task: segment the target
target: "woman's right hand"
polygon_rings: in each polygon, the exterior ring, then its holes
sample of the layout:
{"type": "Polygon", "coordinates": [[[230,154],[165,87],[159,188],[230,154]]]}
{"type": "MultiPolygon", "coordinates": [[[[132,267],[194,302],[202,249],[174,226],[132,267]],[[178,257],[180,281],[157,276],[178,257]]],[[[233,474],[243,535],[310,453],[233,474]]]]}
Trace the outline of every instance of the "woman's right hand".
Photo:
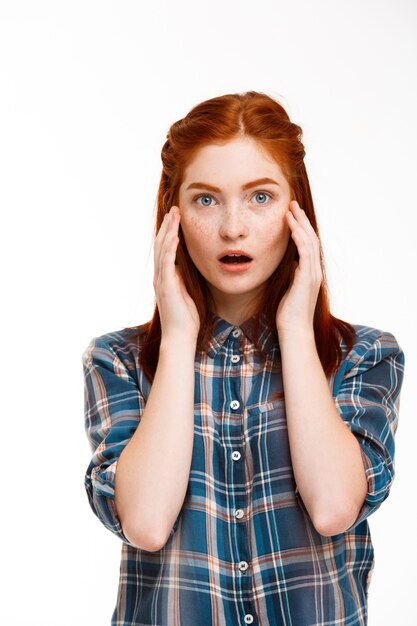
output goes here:
{"type": "Polygon", "coordinates": [[[179,338],[190,339],[196,343],[200,326],[200,320],[196,305],[186,289],[179,267],[175,265],[176,250],[179,242],[178,231],[180,220],[179,208],[175,206],[165,216],[154,242],[154,278],[153,282],[160,319],[162,338],[179,338]]]}

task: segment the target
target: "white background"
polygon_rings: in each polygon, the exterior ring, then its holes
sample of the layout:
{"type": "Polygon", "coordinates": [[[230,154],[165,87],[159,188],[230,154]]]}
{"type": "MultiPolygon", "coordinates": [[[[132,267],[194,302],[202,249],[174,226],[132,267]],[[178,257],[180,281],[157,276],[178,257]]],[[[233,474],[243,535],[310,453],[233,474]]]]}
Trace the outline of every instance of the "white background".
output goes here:
{"type": "Polygon", "coordinates": [[[82,480],[91,455],[84,431],[81,355],[91,337],[149,320],[153,310],[153,249],[154,205],[161,168],[160,153],[169,126],[199,102],[218,95],[255,89],[277,98],[304,131],[306,158],[326,260],[333,314],[350,321],[394,332],[407,357],[397,441],[397,476],[389,498],[369,520],[377,559],[370,590],[370,626],[408,626],[417,623],[415,592],[416,529],[415,506],[415,462],[416,294],[416,102],[417,14],[413,0],[286,1],[124,1],[0,2],[0,170],[2,299],[1,422],[2,498],[1,564],[5,574],[2,591],[2,623],[12,626],[102,626],[109,624],[116,598],[121,542],[101,525],[89,508],[82,480]]]}

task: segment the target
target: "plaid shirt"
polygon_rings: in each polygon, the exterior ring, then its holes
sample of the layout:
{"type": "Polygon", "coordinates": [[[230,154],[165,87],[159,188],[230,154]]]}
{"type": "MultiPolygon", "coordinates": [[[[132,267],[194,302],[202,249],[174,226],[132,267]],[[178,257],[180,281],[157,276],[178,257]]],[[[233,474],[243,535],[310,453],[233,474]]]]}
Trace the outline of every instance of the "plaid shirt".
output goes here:
{"type": "Polygon", "coordinates": [[[130,328],[93,338],[83,354],[85,390],[85,426],[93,454],[84,482],[92,509],[102,523],[123,541],[117,602],[111,622],[112,626],[234,626],[249,624],[265,626],[361,626],[367,624],[367,592],[374,563],[372,543],[367,518],[387,498],[394,474],[394,437],[398,422],[399,398],[404,369],[404,355],[393,334],[357,324],[355,345],[336,373],[328,378],[338,412],[359,441],[368,483],[368,494],[356,522],[345,532],[329,537],[317,533],[297,491],[290,459],[284,399],[269,399],[283,388],[279,345],[263,319],[261,353],[254,348],[251,317],[238,327],[217,316],[215,329],[208,351],[195,352],[195,380],[194,445],[187,494],[165,547],[155,552],[138,549],[125,538],[114,506],[114,482],[118,458],[139,424],[150,390],[150,383],[138,364],[139,341],[130,339],[130,328]]]}

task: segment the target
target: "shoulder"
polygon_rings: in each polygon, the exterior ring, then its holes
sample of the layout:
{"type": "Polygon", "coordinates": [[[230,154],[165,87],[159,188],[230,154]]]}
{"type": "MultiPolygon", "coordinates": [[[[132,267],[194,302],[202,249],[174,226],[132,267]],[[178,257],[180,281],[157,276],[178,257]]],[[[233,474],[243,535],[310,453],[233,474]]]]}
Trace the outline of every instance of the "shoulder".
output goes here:
{"type": "Polygon", "coordinates": [[[136,369],[138,364],[139,353],[145,339],[145,332],[149,323],[144,323],[137,326],[123,328],[92,337],[89,343],[83,352],[82,357],[83,362],[87,365],[98,359],[113,360],[121,361],[123,365],[129,369],[136,369]]]}
{"type": "Polygon", "coordinates": [[[355,330],[355,337],[353,347],[344,359],[355,364],[362,360],[371,353],[374,353],[382,358],[393,352],[397,352],[401,349],[395,336],[392,332],[365,325],[357,324],[351,324],[355,330]]]}
{"type": "Polygon", "coordinates": [[[377,365],[384,364],[383,369],[387,376],[392,377],[395,371],[395,378],[401,377],[404,369],[404,353],[395,336],[392,332],[371,326],[360,324],[351,324],[355,331],[355,335],[352,348],[349,352],[346,352],[346,344],[342,339],[341,344],[344,355],[345,355],[338,369],[334,374],[334,392],[336,393],[344,379],[363,374],[377,365]]]}

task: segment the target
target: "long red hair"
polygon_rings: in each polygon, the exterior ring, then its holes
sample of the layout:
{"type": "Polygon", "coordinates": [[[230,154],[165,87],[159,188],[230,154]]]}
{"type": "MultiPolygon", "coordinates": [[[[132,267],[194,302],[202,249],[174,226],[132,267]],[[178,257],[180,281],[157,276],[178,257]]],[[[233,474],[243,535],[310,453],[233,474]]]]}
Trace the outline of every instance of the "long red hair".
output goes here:
{"type": "MultiPolygon", "coordinates": [[[[197,105],[183,118],[172,124],[161,152],[162,170],[157,197],[156,237],[165,215],[173,205],[178,206],[179,190],[185,169],[200,148],[211,143],[221,144],[243,135],[255,139],[280,165],[292,191],[293,197],[304,210],[318,237],[318,229],[309,182],[304,162],[305,151],[302,141],[302,128],[291,121],[284,108],[275,100],[264,93],[250,91],[243,93],[228,94],[207,100],[197,105]]],[[[352,325],[330,314],[327,283],[322,249],[320,245],[320,252],[323,280],[318,294],[313,323],[317,350],[324,370],[327,376],[338,368],[343,358],[340,341],[344,339],[347,352],[352,348],[355,332],[352,325]]],[[[204,279],[189,256],[182,233],[180,224],[176,263],[179,267],[187,290],[195,303],[200,317],[200,328],[196,349],[205,350],[212,335],[214,319],[210,311],[215,311],[213,299],[204,279]]],[[[275,319],[279,302],[291,285],[296,265],[299,259],[297,247],[290,236],[286,251],[280,263],[268,280],[263,294],[257,305],[255,316],[255,344],[259,341],[259,317],[262,312],[266,313],[269,326],[278,341],[275,319]]],[[[156,303],[151,321],[130,328],[136,332],[133,337],[145,335],[139,355],[140,365],[151,382],[154,377],[157,365],[161,338],[161,328],[158,307],[156,303]]]]}

